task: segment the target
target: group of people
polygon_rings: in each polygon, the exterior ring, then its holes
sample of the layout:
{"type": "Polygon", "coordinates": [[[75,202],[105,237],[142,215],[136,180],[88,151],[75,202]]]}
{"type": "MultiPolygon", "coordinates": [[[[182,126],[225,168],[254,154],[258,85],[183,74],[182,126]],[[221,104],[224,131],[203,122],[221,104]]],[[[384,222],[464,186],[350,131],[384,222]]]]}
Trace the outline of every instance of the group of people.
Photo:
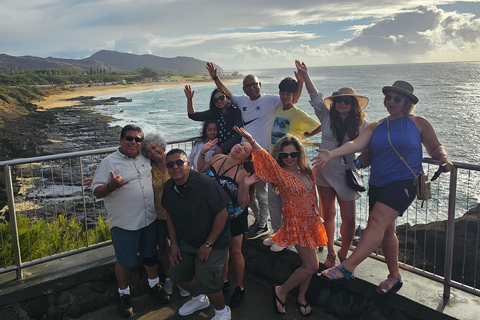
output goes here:
{"type": "Polygon", "coordinates": [[[272,305],[275,313],[284,314],[287,294],[298,285],[297,303],[302,316],[310,316],[313,311],[305,296],[311,278],[318,270],[317,247],[327,246],[326,269],[320,275],[327,281],[354,280],[354,269],[380,245],[385,256],[389,274],[376,290],[381,294],[395,293],[402,285],[398,264],[398,242],[395,232],[395,219],[404,212],[416,197],[415,175],[422,173],[422,143],[430,156],[438,160],[446,172],[453,166],[430,123],[425,118],[412,115],[418,100],[411,85],[403,80],[383,88],[385,107],[389,114],[386,118],[368,124],[363,110],[368,104],[368,98],[357,94],[352,87],[343,87],[325,99],[310,79],[306,65],[296,60],[295,79],[287,77],[279,85],[279,95],[262,94],[260,81],[252,74],[243,79],[243,95],[233,95],[222,82],[213,63],[207,63],[207,69],[217,88],[212,92],[209,110],[196,113],[193,103],[194,92],[190,86],[185,87],[188,117],[196,121],[203,121],[201,136],[188,155],[181,149],[166,150],[166,141],[158,134],[144,134],[139,126],[127,125],[122,129],[119,149],[104,159],[98,167],[91,186],[95,196],[103,198],[108,214],[116,260],[115,272],[119,288],[119,313],[125,317],[133,314],[129,284],[130,268],[136,265],[138,252],[146,269],[151,295],[161,303],[168,303],[175,283],[183,297],[192,296],[179,310],[180,315],[185,316],[214,305],[216,319],[231,319],[231,308],[240,306],[246,296],[243,281],[245,263],[241,249],[242,241],[265,237],[263,243],[276,253],[293,245],[301,258],[301,264],[283,284],[272,286],[272,305]],[[348,256],[355,229],[355,201],[360,195],[346,183],[345,168],[355,170],[369,166],[371,170],[368,192],[370,213],[367,226],[354,252],[348,256]],[[322,131],[322,142],[310,168],[302,140],[322,131]],[[294,106],[302,91],[304,83],[318,121],[294,106]],[[337,253],[334,246],[336,201],[340,207],[342,244],[337,253]],[[223,294],[229,289],[228,265],[234,269],[236,287],[227,306],[223,294]],[[248,227],[248,207],[254,212],[255,222],[248,227]],[[158,276],[159,260],[166,278],[162,285],[158,276]],[[270,216],[272,229],[266,224],[270,216]]]}

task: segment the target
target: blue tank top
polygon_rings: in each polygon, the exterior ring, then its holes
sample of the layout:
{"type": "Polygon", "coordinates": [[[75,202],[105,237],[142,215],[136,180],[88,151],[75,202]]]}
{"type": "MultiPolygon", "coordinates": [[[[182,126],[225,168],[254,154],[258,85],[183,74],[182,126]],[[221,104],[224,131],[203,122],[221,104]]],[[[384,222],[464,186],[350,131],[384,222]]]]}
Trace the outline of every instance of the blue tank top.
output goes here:
{"type": "MultiPolygon", "coordinates": [[[[376,128],[372,136],[370,143],[371,170],[370,179],[370,184],[375,186],[382,187],[387,185],[392,182],[414,178],[413,174],[403,162],[392,148],[388,140],[387,131],[387,122],[385,118],[376,128]]],[[[422,160],[422,141],[420,133],[417,127],[409,115],[389,121],[389,127],[391,142],[395,148],[416,174],[423,173],[422,160]]]]}

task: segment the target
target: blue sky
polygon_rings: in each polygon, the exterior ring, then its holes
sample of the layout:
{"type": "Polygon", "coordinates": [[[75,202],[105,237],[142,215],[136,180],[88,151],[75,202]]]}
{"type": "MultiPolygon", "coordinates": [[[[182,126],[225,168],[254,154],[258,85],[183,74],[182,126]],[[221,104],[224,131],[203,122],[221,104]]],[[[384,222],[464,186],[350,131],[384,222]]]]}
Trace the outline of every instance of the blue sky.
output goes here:
{"type": "Polygon", "coordinates": [[[404,63],[458,61],[480,61],[480,1],[463,1],[375,0],[338,0],[334,1],[314,0],[241,0],[204,0],[200,1],[184,0],[32,0],[28,1],[2,0],[0,15],[0,52],[16,56],[31,55],[35,56],[82,59],[102,49],[139,54],[152,54],[165,57],[186,56],[214,62],[227,70],[292,67],[295,59],[303,60],[310,66],[404,63]]]}

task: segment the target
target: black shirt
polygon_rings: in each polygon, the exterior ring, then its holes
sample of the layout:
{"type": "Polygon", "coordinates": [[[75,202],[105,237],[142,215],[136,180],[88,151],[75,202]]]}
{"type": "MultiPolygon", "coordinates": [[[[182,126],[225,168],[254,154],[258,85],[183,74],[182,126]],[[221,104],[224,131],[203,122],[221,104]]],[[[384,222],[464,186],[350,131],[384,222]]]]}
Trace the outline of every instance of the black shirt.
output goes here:
{"type": "MultiPolygon", "coordinates": [[[[175,227],[176,234],[178,243],[182,250],[189,246],[197,249],[205,243],[213,227],[215,217],[219,213],[228,205],[230,199],[217,182],[204,174],[191,170],[186,183],[181,186],[177,186],[172,178],[166,182],[163,192],[162,201],[162,205],[168,212],[175,227]]],[[[215,241],[213,246],[213,250],[224,249],[228,248],[231,238],[228,216],[225,225],[221,233],[215,241]]]]}

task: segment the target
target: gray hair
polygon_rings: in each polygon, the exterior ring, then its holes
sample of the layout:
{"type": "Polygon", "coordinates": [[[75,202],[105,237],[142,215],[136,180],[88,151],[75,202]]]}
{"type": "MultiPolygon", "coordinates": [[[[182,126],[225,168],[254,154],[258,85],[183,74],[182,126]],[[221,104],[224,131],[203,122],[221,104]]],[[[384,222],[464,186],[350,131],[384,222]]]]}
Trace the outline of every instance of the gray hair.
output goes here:
{"type": "Polygon", "coordinates": [[[160,134],[156,133],[149,133],[147,134],[146,134],[143,140],[142,147],[142,154],[146,157],[147,157],[146,153],[145,148],[150,146],[153,143],[159,146],[165,151],[166,151],[166,146],[167,144],[165,139],[160,134]]]}

